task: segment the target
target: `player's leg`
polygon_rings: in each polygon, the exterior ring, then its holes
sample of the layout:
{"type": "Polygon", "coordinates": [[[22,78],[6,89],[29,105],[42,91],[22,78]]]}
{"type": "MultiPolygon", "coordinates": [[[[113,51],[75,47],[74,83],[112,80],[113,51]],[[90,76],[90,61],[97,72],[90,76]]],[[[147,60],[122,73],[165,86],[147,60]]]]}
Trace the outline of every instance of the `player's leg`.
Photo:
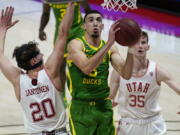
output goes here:
{"type": "Polygon", "coordinates": [[[133,123],[126,122],[124,121],[120,121],[118,126],[117,135],[142,135],[140,134],[144,135],[148,135],[147,134],[148,125],[145,124],[141,125],[133,123]]]}
{"type": "Polygon", "coordinates": [[[91,111],[92,110],[90,105],[86,104],[74,103],[72,100],[72,104],[71,102],[69,109],[70,113],[69,118],[70,118],[69,123],[70,121],[71,134],[74,135],[94,135],[95,129],[96,131],[97,123],[95,119],[94,121],[94,117],[91,111]]]}
{"type": "Polygon", "coordinates": [[[146,135],[164,135],[166,132],[166,125],[164,119],[160,116],[156,116],[154,117],[149,119],[143,120],[138,120],[141,121],[136,123],[124,122],[126,121],[121,121],[118,127],[119,131],[118,129],[118,135],[137,135],[141,134],[146,135]],[[152,120],[153,118],[153,122],[152,120]]]}
{"type": "Polygon", "coordinates": [[[115,124],[113,120],[113,113],[112,104],[110,100],[106,100],[104,104],[100,104],[98,105],[97,103],[98,112],[100,114],[96,115],[100,118],[96,118],[100,120],[99,121],[98,126],[96,131],[96,135],[116,135],[115,124]]]}
{"type": "Polygon", "coordinates": [[[162,116],[158,117],[155,121],[152,121],[149,125],[149,135],[165,135],[167,130],[166,124],[164,118],[163,120],[162,116]]]}

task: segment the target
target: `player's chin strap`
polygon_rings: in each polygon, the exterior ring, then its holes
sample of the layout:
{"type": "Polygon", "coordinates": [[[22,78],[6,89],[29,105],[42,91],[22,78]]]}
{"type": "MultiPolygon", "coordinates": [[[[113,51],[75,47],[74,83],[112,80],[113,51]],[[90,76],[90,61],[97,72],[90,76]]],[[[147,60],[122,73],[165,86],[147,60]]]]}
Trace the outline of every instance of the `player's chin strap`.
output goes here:
{"type": "Polygon", "coordinates": [[[27,68],[29,69],[26,70],[32,70],[42,65],[43,63],[43,58],[42,60],[43,54],[40,53],[38,54],[34,57],[30,59],[30,62],[31,66],[27,68]]]}

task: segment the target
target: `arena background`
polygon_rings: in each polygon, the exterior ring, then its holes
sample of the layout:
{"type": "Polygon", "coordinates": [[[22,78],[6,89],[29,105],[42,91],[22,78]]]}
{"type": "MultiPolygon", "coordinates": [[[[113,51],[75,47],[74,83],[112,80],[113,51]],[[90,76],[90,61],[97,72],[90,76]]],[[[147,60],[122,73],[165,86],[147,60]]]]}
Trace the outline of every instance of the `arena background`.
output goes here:
{"type": "MultiPolygon", "coordinates": [[[[103,10],[100,4],[102,4],[103,0],[89,0],[93,9],[96,9],[103,13],[105,17],[104,22],[105,28],[102,34],[103,39],[107,41],[107,35],[110,25],[116,20],[123,17],[134,18],[149,35],[151,49],[149,52],[148,57],[164,67],[171,72],[176,80],[180,83],[180,29],[179,4],[179,0],[140,0],[137,4],[139,8],[138,10],[130,10],[126,13],[103,10]],[[163,4],[166,2],[171,2],[168,4],[163,4]]],[[[46,60],[50,53],[53,47],[53,41],[54,27],[55,23],[53,14],[51,14],[50,21],[46,28],[46,32],[48,37],[47,41],[43,42],[39,41],[38,36],[38,32],[40,20],[42,9],[42,3],[37,0],[0,0],[0,10],[5,7],[10,5],[15,7],[15,14],[14,19],[19,19],[20,21],[17,25],[8,32],[6,42],[5,53],[9,58],[15,65],[15,61],[12,58],[12,54],[14,47],[22,44],[32,40],[39,42],[41,50],[44,54],[46,60]]],[[[12,85],[8,82],[0,71],[0,92],[1,90],[0,99],[0,135],[17,135],[26,134],[23,124],[22,116],[22,112],[19,104],[15,97],[12,85]]],[[[167,123],[168,129],[168,135],[180,135],[180,115],[177,113],[180,112],[180,100],[179,96],[165,85],[163,83],[161,90],[160,103],[162,107],[162,113],[167,123]]],[[[127,49],[126,47],[118,46],[121,54],[125,59],[127,49]]],[[[115,109],[115,120],[118,121],[118,116],[115,109]]],[[[111,67],[110,71],[113,69],[111,67]]]]}

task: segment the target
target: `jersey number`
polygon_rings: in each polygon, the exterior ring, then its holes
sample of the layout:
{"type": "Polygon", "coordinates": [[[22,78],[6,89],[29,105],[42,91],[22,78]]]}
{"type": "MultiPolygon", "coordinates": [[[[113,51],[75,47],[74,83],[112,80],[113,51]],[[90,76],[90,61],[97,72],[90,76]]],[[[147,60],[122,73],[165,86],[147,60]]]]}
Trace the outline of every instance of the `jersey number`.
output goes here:
{"type": "Polygon", "coordinates": [[[64,17],[66,12],[66,8],[62,8],[61,10],[60,8],[60,16],[59,21],[62,21],[63,17],[64,17]]]}
{"type": "Polygon", "coordinates": [[[41,103],[36,103],[38,102],[31,103],[29,107],[34,110],[32,111],[31,115],[32,114],[33,121],[36,122],[44,120],[44,116],[46,118],[51,118],[55,116],[55,110],[52,103],[52,100],[48,98],[48,99],[43,100],[41,103]],[[44,113],[41,113],[42,112],[44,113]]]}
{"type": "Polygon", "coordinates": [[[130,96],[130,101],[129,105],[132,107],[140,107],[140,108],[144,107],[145,103],[144,101],[145,97],[144,95],[130,95],[129,98],[130,96]]]}

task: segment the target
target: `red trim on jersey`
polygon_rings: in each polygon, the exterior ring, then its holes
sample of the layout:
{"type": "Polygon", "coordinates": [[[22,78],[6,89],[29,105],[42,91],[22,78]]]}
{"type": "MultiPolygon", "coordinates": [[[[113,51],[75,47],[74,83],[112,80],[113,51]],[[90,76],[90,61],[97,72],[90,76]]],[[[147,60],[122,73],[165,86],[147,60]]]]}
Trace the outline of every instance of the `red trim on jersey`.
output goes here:
{"type": "Polygon", "coordinates": [[[26,74],[21,70],[21,72],[19,76],[19,99],[17,99],[19,103],[21,100],[21,92],[20,79],[22,74],[26,74]]]}
{"type": "Polygon", "coordinates": [[[155,72],[155,76],[157,84],[158,85],[159,85],[160,87],[161,83],[157,81],[157,65],[156,63],[155,72]]]}
{"type": "Polygon", "coordinates": [[[57,90],[58,91],[60,91],[60,89],[57,85],[56,87],[56,84],[49,74],[46,68],[44,66],[44,69],[52,83],[57,90]]]}

